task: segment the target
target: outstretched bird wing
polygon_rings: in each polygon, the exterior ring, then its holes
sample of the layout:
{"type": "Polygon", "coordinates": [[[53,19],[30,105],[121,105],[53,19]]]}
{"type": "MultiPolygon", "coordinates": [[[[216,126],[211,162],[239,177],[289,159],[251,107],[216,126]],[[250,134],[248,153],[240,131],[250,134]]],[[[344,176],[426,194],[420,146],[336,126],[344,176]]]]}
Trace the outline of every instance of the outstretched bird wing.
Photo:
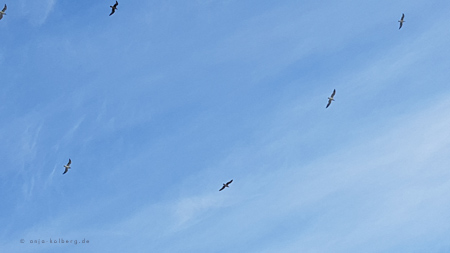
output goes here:
{"type": "Polygon", "coordinates": [[[232,183],[233,181],[234,180],[231,180],[225,184],[228,185],[232,183]]]}
{"type": "Polygon", "coordinates": [[[223,185],[219,191],[222,191],[225,187],[225,185],[223,185]]]}
{"type": "Polygon", "coordinates": [[[110,16],[115,13],[116,8],[117,9],[118,4],[117,0],[113,6],[109,6],[112,8],[111,12],[109,16],[110,16]]]}
{"type": "Polygon", "coordinates": [[[401,29],[404,21],[404,18],[405,16],[403,12],[402,15],[400,22],[399,20],[400,26],[399,24],[399,29],[401,29]]]}
{"type": "Polygon", "coordinates": [[[70,166],[71,162],[71,159],[69,159],[69,163],[68,161],[67,166],[70,166]]]}
{"type": "Polygon", "coordinates": [[[62,174],[66,174],[68,172],[68,168],[66,166],[64,173],[62,174]]]}
{"type": "Polygon", "coordinates": [[[7,8],[6,3],[3,9],[2,8],[2,13],[0,13],[0,21],[3,17],[3,14],[6,10],[7,8]]]}
{"type": "Polygon", "coordinates": [[[327,109],[330,105],[332,101],[332,100],[334,97],[336,93],[336,92],[335,88],[332,93],[330,99],[329,97],[328,102],[326,107],[327,109]]]}

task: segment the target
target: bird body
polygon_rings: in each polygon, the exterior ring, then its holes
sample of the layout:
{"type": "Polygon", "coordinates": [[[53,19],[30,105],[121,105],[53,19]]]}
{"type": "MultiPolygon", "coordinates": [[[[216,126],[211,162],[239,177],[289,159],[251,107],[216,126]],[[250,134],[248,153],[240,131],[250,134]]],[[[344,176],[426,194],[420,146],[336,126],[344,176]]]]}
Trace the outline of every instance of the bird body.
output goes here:
{"type": "Polygon", "coordinates": [[[232,180],[228,181],[230,182],[224,183],[222,187],[219,191],[221,191],[227,187],[229,187],[229,185],[234,181],[232,180]]]}
{"type": "Polygon", "coordinates": [[[68,161],[67,165],[64,165],[65,170],[63,174],[66,174],[71,167],[70,168],[71,163],[71,159],[69,159],[69,163],[68,161]]]}
{"type": "Polygon", "coordinates": [[[329,107],[332,101],[336,101],[334,100],[334,96],[336,92],[335,88],[331,96],[332,97],[328,97],[328,103],[326,107],[327,109],[329,107]]]}
{"type": "Polygon", "coordinates": [[[113,6],[109,6],[112,8],[111,12],[109,16],[110,16],[115,13],[116,10],[118,5],[118,4],[117,0],[113,6]]]}
{"type": "Polygon", "coordinates": [[[402,13],[402,17],[401,18],[398,22],[400,23],[399,28],[400,30],[402,28],[404,21],[405,23],[404,19],[405,15],[406,14],[402,13]]]}
{"type": "Polygon", "coordinates": [[[7,10],[7,6],[6,3],[4,7],[0,12],[0,21],[3,17],[3,15],[6,15],[5,11],[7,10]]]}

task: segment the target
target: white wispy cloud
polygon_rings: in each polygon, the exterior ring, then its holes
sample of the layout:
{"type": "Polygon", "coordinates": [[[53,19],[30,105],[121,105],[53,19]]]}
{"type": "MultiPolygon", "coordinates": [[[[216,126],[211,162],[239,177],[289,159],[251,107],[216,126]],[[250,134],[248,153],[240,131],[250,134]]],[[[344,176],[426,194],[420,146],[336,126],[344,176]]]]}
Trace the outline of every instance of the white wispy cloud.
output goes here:
{"type": "Polygon", "coordinates": [[[51,13],[57,1],[55,0],[43,0],[39,1],[25,0],[20,0],[19,2],[21,7],[22,15],[27,17],[29,19],[30,23],[36,26],[40,26],[44,24],[51,13]]]}
{"type": "MultiPolygon", "coordinates": [[[[249,146],[246,151],[241,149],[230,154],[225,162],[217,167],[229,166],[230,161],[242,161],[241,167],[248,168],[238,173],[239,179],[225,194],[232,194],[223,200],[214,187],[214,193],[203,192],[153,204],[146,205],[120,222],[111,224],[107,229],[91,230],[91,236],[96,237],[105,232],[111,238],[127,236],[135,249],[149,248],[167,252],[184,249],[188,252],[220,251],[220,245],[233,244],[232,249],[253,252],[293,252],[297,250],[323,252],[334,250],[338,252],[358,251],[368,246],[373,247],[373,251],[387,250],[399,243],[406,242],[417,236],[433,231],[445,232],[441,226],[441,221],[446,219],[445,213],[449,206],[441,204],[445,197],[444,193],[450,187],[449,174],[445,172],[446,150],[450,149],[450,137],[447,130],[450,120],[444,117],[444,109],[450,105],[449,99],[419,111],[407,114],[389,123],[389,131],[369,136],[362,136],[352,147],[329,154],[306,164],[297,158],[270,170],[254,169],[255,164],[268,163],[296,145],[301,138],[301,132],[284,139],[283,132],[276,132],[279,138],[285,140],[283,144],[268,142],[261,146],[249,146]],[[281,233],[281,243],[271,241],[255,243],[261,238],[274,233],[281,233]],[[294,218],[300,227],[294,228],[286,217],[294,218]],[[375,245],[372,238],[380,238],[387,243],[375,245]],[[286,230],[279,231],[277,227],[286,222],[286,230]],[[140,243],[144,238],[151,239],[151,244],[140,243]],[[184,237],[179,244],[167,244],[184,237]],[[228,202],[233,195],[241,200],[228,202]],[[249,239],[249,246],[244,246],[245,238],[249,239]],[[405,235],[405,226],[412,231],[405,235]],[[397,239],[387,240],[388,236],[397,239]],[[436,164],[435,159],[442,161],[436,164]],[[239,188],[239,194],[234,191],[239,188]],[[208,240],[201,240],[206,236],[208,240]]],[[[215,176],[207,171],[195,176],[198,181],[207,181],[215,176]]],[[[193,177],[187,184],[196,181],[193,177]]],[[[81,213],[88,213],[87,209],[81,213]]]]}
{"type": "Polygon", "coordinates": [[[216,209],[224,206],[223,199],[218,198],[216,193],[212,194],[208,194],[203,196],[194,196],[181,199],[179,201],[174,208],[175,217],[174,217],[178,224],[175,226],[180,227],[188,226],[191,220],[197,219],[202,215],[213,209],[216,209]]]}

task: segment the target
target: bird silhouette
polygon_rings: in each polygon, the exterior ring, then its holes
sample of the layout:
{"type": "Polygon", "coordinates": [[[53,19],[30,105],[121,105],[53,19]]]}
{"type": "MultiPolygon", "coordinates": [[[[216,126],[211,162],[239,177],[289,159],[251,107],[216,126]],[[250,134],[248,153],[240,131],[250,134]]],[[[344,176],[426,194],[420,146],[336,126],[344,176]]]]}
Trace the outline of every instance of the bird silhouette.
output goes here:
{"type": "Polygon", "coordinates": [[[404,19],[405,15],[406,14],[402,13],[402,17],[401,18],[398,22],[400,22],[399,29],[401,29],[403,25],[403,22],[405,22],[404,19]]]}
{"type": "Polygon", "coordinates": [[[109,16],[110,16],[115,13],[116,10],[118,5],[118,4],[117,0],[113,6],[109,6],[112,8],[111,12],[109,16]]]}
{"type": "Polygon", "coordinates": [[[335,88],[331,96],[331,97],[328,98],[328,103],[326,107],[327,109],[329,107],[332,101],[334,101],[334,96],[336,92],[335,88]]]}
{"type": "Polygon", "coordinates": [[[64,165],[65,169],[64,173],[62,174],[66,174],[71,167],[70,168],[71,163],[71,159],[69,159],[69,163],[68,161],[67,165],[64,165]]]}
{"type": "Polygon", "coordinates": [[[6,3],[4,7],[0,12],[0,21],[3,17],[3,15],[6,15],[5,11],[7,10],[7,6],[6,3]]]}
{"type": "Polygon", "coordinates": [[[228,181],[230,182],[224,183],[222,187],[219,191],[221,191],[227,187],[229,187],[229,185],[234,181],[232,180],[228,181]]]}

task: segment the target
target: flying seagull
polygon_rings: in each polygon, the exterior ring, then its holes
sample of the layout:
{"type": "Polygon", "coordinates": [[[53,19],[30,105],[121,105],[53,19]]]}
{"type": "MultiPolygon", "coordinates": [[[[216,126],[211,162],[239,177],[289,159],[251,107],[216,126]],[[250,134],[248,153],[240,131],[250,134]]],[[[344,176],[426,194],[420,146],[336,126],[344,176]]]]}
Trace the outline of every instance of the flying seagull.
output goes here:
{"type": "Polygon", "coordinates": [[[397,21],[400,22],[399,29],[403,28],[402,27],[404,21],[405,23],[404,18],[405,16],[403,12],[402,15],[401,20],[397,21]]]}
{"type": "Polygon", "coordinates": [[[331,97],[328,98],[328,103],[326,107],[327,109],[329,107],[332,101],[334,101],[334,96],[336,92],[335,88],[331,96],[331,97]]]}
{"type": "Polygon", "coordinates": [[[68,171],[71,167],[70,168],[71,163],[71,159],[69,159],[69,163],[68,161],[67,165],[64,165],[65,169],[64,173],[63,174],[67,173],[68,171]]]}
{"type": "Polygon", "coordinates": [[[118,4],[117,0],[113,6],[109,6],[113,9],[112,10],[109,16],[110,16],[115,13],[116,8],[117,9],[118,4]]]}
{"type": "Polygon", "coordinates": [[[7,6],[6,3],[4,7],[0,12],[0,21],[3,17],[3,15],[6,15],[5,11],[7,10],[7,6]]]}
{"type": "Polygon", "coordinates": [[[221,191],[227,187],[229,187],[229,186],[233,181],[234,180],[230,180],[230,181],[224,184],[223,185],[221,189],[218,191],[221,191]]]}

